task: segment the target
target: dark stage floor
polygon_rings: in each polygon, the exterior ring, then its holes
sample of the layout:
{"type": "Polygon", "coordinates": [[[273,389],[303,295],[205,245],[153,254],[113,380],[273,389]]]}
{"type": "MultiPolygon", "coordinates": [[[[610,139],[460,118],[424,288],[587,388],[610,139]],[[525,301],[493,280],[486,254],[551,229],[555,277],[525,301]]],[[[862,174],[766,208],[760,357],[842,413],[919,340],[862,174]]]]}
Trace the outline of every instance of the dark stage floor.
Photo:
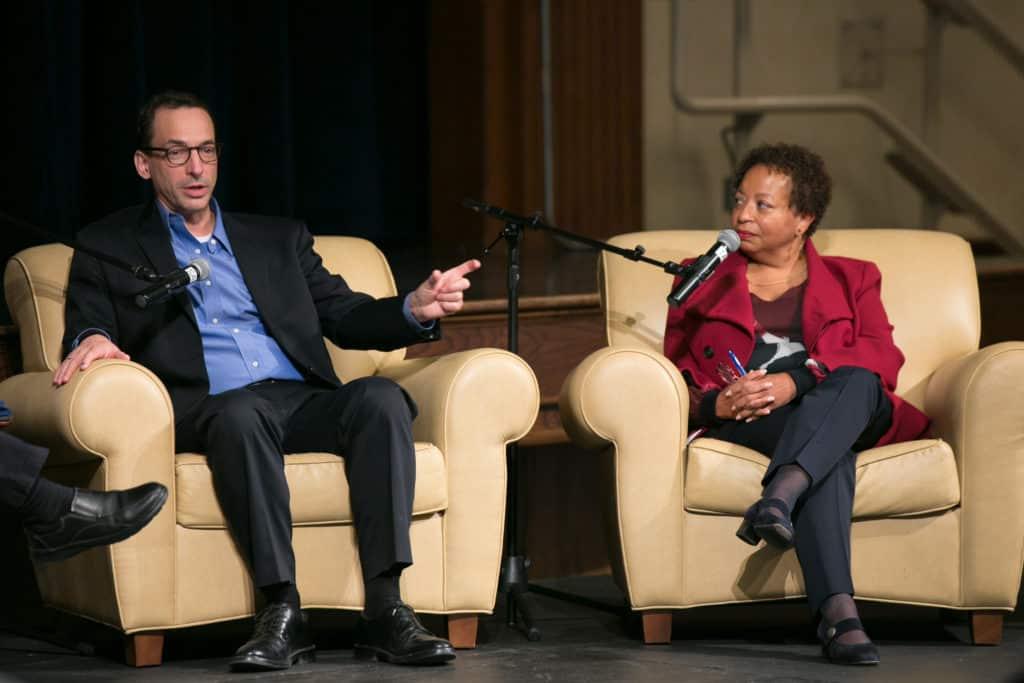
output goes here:
{"type": "MultiPolygon", "coordinates": [[[[503,609],[482,623],[481,644],[476,650],[461,652],[455,663],[440,667],[413,669],[354,661],[347,639],[353,616],[339,613],[312,612],[319,648],[317,662],[270,674],[229,674],[225,657],[248,636],[248,624],[240,622],[180,632],[168,640],[166,661],[161,668],[134,670],[116,660],[118,641],[109,631],[50,614],[35,618],[37,629],[59,629],[68,644],[85,638],[98,643],[98,653],[90,656],[16,633],[18,626],[7,625],[0,633],[0,681],[218,681],[222,680],[367,681],[621,681],[973,681],[1024,681],[1024,616],[1019,612],[1008,619],[1001,647],[974,647],[966,644],[967,624],[957,615],[933,609],[917,609],[865,604],[861,610],[870,632],[880,645],[883,661],[880,667],[857,669],[829,665],[820,657],[802,604],[792,603],[698,609],[676,615],[673,643],[668,646],[643,646],[636,635],[637,623],[603,610],[537,595],[535,602],[544,639],[532,643],[503,624],[503,609]]],[[[621,596],[607,577],[582,577],[544,583],[608,604],[621,604],[621,596]]]]}

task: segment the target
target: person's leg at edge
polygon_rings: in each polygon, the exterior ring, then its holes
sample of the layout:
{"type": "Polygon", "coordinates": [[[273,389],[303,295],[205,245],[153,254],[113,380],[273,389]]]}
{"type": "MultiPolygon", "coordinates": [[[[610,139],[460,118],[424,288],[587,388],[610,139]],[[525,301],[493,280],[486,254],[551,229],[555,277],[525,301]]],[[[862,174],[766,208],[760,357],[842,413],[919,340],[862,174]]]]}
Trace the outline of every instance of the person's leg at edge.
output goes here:
{"type": "Polygon", "coordinates": [[[41,472],[48,456],[47,450],[0,431],[0,506],[12,509],[23,525],[31,555],[38,563],[67,559],[86,549],[125,540],[144,528],[161,509],[167,497],[167,489],[163,485],[152,482],[125,490],[95,491],[62,485],[42,476],[41,472]]]}
{"type": "Polygon", "coordinates": [[[69,510],[74,494],[74,489],[51,481],[39,475],[48,455],[48,450],[28,443],[0,430],[0,453],[3,459],[0,469],[3,475],[3,484],[0,488],[0,504],[14,510],[24,522],[51,521],[69,510]]]}

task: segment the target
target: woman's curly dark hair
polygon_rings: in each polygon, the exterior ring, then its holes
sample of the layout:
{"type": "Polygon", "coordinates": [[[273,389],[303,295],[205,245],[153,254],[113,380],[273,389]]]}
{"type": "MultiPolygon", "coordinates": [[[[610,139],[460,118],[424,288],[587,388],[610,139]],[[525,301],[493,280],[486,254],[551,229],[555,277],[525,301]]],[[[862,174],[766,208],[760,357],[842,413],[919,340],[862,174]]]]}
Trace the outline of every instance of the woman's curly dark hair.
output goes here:
{"type": "Polygon", "coordinates": [[[806,232],[806,237],[813,235],[830,202],[832,182],[822,158],[804,147],[783,143],[760,145],[749,152],[738,166],[733,177],[733,187],[737,190],[748,170],[757,165],[763,165],[775,172],[781,173],[789,177],[791,181],[790,208],[798,215],[815,217],[806,232]]]}

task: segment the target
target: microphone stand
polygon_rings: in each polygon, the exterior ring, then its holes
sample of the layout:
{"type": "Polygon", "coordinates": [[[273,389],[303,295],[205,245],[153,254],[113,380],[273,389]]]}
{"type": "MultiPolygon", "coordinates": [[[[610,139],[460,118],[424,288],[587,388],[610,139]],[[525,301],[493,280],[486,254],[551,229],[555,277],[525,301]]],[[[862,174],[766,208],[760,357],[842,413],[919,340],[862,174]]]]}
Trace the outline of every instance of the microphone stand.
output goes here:
{"type": "MultiPolygon", "coordinates": [[[[504,223],[503,229],[484,250],[485,256],[503,238],[507,243],[508,350],[518,355],[518,324],[520,269],[520,244],[527,227],[545,231],[583,245],[617,254],[632,261],[648,263],[674,275],[689,275],[691,267],[672,262],[662,262],[645,256],[645,248],[639,245],[629,250],[576,234],[546,223],[537,215],[528,218],[486,203],[467,198],[461,203],[464,207],[504,223]]],[[[551,589],[530,585],[526,574],[530,562],[518,545],[519,520],[517,495],[520,471],[517,442],[512,442],[506,446],[507,473],[505,551],[501,572],[500,591],[506,595],[507,626],[517,627],[517,616],[521,616],[526,637],[531,641],[539,641],[542,634],[536,625],[528,593],[531,591],[574,600],[597,608],[619,612],[620,608],[612,608],[600,602],[582,598],[551,589]]]]}
{"type": "Polygon", "coordinates": [[[132,265],[115,257],[82,245],[74,241],[69,241],[59,237],[45,230],[0,210],[0,218],[19,227],[41,236],[50,241],[57,242],[107,263],[119,269],[130,273],[137,279],[148,282],[155,282],[161,279],[160,275],[147,266],[141,265],[132,265]]]}

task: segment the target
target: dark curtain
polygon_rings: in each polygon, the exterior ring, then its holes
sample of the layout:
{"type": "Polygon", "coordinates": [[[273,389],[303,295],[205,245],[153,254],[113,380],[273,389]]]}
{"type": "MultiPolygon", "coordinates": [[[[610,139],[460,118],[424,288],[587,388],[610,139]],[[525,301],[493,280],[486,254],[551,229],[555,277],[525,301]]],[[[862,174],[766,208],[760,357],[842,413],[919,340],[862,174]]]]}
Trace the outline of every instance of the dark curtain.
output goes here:
{"type": "MultiPolygon", "coordinates": [[[[0,183],[0,228],[3,234],[2,261],[26,246],[51,241],[28,231],[20,221],[41,227],[64,239],[72,239],[79,228],[118,208],[147,200],[150,191],[132,168],[136,111],[149,94],[170,88],[195,92],[210,104],[224,150],[216,196],[223,209],[304,218],[315,234],[349,234],[372,239],[390,256],[401,286],[413,286],[429,255],[427,57],[428,2],[336,2],[184,0],[177,2],[77,2],[49,0],[21,0],[5,7],[0,36],[6,54],[3,64],[5,182],[0,183]]],[[[0,322],[10,320],[4,307],[0,322]]]]}

